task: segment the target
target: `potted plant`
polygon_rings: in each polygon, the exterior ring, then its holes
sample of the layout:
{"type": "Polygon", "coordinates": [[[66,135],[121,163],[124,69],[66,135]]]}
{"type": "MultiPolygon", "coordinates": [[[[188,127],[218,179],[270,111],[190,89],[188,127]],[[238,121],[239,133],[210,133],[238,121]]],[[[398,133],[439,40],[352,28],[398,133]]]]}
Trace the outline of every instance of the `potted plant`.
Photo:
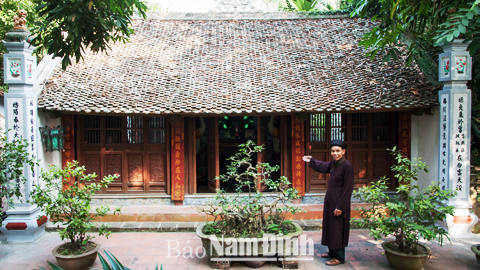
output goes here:
{"type": "MultiPolygon", "coordinates": [[[[218,267],[215,263],[228,268],[228,260],[220,260],[228,256],[267,256],[264,247],[265,241],[277,241],[276,250],[267,250],[271,256],[289,256],[281,249],[290,248],[283,245],[284,241],[297,238],[303,231],[299,225],[286,219],[288,213],[294,214],[305,211],[299,207],[292,204],[293,200],[299,198],[297,190],[291,187],[291,184],[284,175],[277,180],[272,180],[269,175],[279,170],[279,166],[271,166],[267,163],[257,163],[252,161],[252,156],[264,150],[264,146],[256,146],[254,142],[248,141],[247,143],[239,145],[239,152],[230,158],[231,164],[227,166],[227,173],[217,177],[224,182],[232,181],[235,183],[236,193],[227,195],[225,191],[218,189],[215,198],[203,206],[198,206],[198,211],[211,216],[213,220],[197,227],[196,233],[201,239],[207,255],[220,259],[213,264],[218,267]],[[248,249],[243,253],[238,249],[239,254],[234,254],[236,250],[229,250],[229,246],[233,249],[235,244],[245,243],[251,240],[256,246],[258,254],[248,254],[248,249]],[[267,197],[261,190],[265,188],[272,192],[267,197]],[[220,245],[226,250],[217,250],[220,245]],[[265,238],[267,235],[276,237],[265,238]],[[214,245],[213,241],[219,245],[214,245]]],[[[248,266],[259,267],[262,263],[254,262],[249,262],[248,258],[244,258],[248,266]]]]}
{"type": "Polygon", "coordinates": [[[382,243],[388,261],[394,269],[421,269],[432,252],[427,246],[419,243],[420,237],[428,241],[437,239],[441,246],[445,237],[448,239],[448,231],[434,223],[442,221],[449,215],[453,215],[453,207],[448,205],[448,199],[454,197],[456,192],[449,190],[441,190],[438,182],[432,183],[428,188],[422,189],[416,184],[420,170],[428,173],[428,166],[418,158],[411,160],[395,148],[389,149],[397,162],[391,168],[394,172],[399,184],[394,195],[387,195],[388,186],[386,177],[354,192],[354,198],[362,199],[372,207],[359,207],[361,219],[354,219],[353,224],[370,229],[370,235],[376,240],[389,236],[393,236],[395,240],[382,243]]]}
{"type": "MultiPolygon", "coordinates": [[[[35,186],[32,196],[32,201],[42,209],[47,216],[49,216],[54,224],[60,224],[66,227],[59,231],[60,239],[69,241],[54,248],[52,252],[56,259],[59,266],[67,270],[82,269],[86,268],[95,262],[100,245],[92,241],[93,237],[86,233],[96,228],[92,221],[98,216],[105,216],[110,209],[104,206],[97,208],[95,213],[90,212],[91,195],[112,183],[119,175],[110,175],[105,177],[100,181],[94,181],[96,177],[96,173],[85,175],[85,167],[79,166],[77,161],[67,163],[63,169],[50,164],[48,171],[42,171],[41,177],[44,184],[35,186]]],[[[110,233],[107,226],[104,224],[98,228],[99,234],[108,237],[110,233]]],[[[115,215],[121,211],[118,208],[114,212],[115,215]]]]}

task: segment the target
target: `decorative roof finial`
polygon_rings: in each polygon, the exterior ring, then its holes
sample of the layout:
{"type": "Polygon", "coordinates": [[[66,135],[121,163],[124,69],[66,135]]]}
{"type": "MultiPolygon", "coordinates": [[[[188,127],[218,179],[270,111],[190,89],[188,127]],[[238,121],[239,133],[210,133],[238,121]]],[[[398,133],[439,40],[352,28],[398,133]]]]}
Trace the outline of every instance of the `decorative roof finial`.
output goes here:
{"type": "Polygon", "coordinates": [[[27,19],[26,20],[27,12],[24,10],[18,10],[16,15],[13,17],[14,21],[14,28],[12,29],[6,33],[6,41],[9,42],[22,42],[26,41],[28,44],[30,41],[30,33],[26,27],[27,19]]]}
{"type": "Polygon", "coordinates": [[[22,29],[27,30],[26,24],[27,22],[26,18],[27,14],[28,13],[24,10],[18,10],[17,12],[18,16],[15,15],[13,18],[14,20],[14,29],[22,29]]]}
{"type": "Polygon", "coordinates": [[[221,13],[222,12],[230,13],[247,12],[258,12],[259,10],[253,5],[252,0],[219,0],[218,6],[212,11],[221,13]]]}

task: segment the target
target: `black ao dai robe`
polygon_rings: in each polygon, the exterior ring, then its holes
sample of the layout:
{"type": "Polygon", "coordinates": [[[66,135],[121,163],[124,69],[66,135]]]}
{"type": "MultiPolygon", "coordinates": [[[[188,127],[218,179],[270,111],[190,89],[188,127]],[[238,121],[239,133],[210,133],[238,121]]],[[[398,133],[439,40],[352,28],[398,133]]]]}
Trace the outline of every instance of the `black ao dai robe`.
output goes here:
{"type": "Polygon", "coordinates": [[[321,244],[326,246],[330,249],[337,249],[348,246],[350,223],[351,201],[351,197],[353,189],[354,178],[353,167],[351,163],[343,157],[337,162],[333,160],[328,162],[324,162],[317,160],[312,157],[308,166],[314,170],[321,173],[330,173],[330,177],[324,203],[322,230],[322,237],[321,244]],[[339,216],[334,216],[335,209],[340,209],[343,213],[339,216]]]}

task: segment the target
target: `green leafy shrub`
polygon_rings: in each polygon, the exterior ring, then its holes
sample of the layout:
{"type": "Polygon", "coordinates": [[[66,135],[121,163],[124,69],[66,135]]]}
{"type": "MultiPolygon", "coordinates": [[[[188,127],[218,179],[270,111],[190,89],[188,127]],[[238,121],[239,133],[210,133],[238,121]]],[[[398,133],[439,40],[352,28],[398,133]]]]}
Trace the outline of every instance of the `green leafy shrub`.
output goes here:
{"type": "MultiPolygon", "coordinates": [[[[67,163],[63,169],[53,165],[49,165],[49,171],[42,171],[41,177],[45,185],[40,186],[36,185],[32,197],[32,202],[39,206],[51,219],[54,224],[60,223],[67,226],[59,232],[61,239],[68,239],[70,242],[65,245],[70,254],[75,254],[82,253],[88,243],[93,237],[86,234],[95,228],[93,221],[98,216],[105,216],[110,209],[104,206],[97,208],[95,213],[90,213],[91,208],[90,204],[92,194],[106,187],[120,176],[118,174],[106,176],[103,180],[96,182],[94,181],[97,176],[96,173],[85,175],[85,167],[79,166],[77,161],[67,163]],[[74,184],[69,183],[70,179],[74,179],[74,184]]],[[[99,235],[109,236],[111,232],[104,223],[99,229],[99,235]]],[[[113,214],[118,214],[121,210],[117,208],[113,214]]]]}
{"type": "Polygon", "coordinates": [[[204,206],[198,206],[198,211],[214,217],[214,221],[206,224],[203,233],[208,234],[219,234],[236,237],[251,237],[262,236],[265,232],[287,233],[295,230],[294,224],[285,220],[287,213],[295,214],[304,211],[299,207],[292,205],[293,200],[299,198],[297,190],[291,187],[291,184],[285,176],[281,176],[278,180],[271,180],[271,174],[279,170],[279,166],[271,166],[267,163],[257,163],[252,161],[252,156],[264,150],[264,146],[256,146],[254,142],[248,141],[247,143],[239,145],[239,152],[230,158],[231,164],[227,166],[227,173],[217,177],[224,182],[235,181],[236,193],[228,196],[225,191],[217,189],[216,197],[204,206]],[[262,186],[271,191],[271,196],[266,196],[261,192],[262,186]],[[248,192],[246,195],[241,192],[248,192]]]}
{"type": "MultiPolygon", "coordinates": [[[[24,175],[24,166],[25,164],[29,165],[33,173],[33,167],[37,165],[34,158],[30,157],[27,151],[28,144],[26,140],[18,140],[8,141],[6,135],[1,135],[0,138],[0,200],[5,199],[10,207],[13,207],[13,198],[16,197],[20,199],[22,195],[21,190],[22,185],[26,182],[24,175]]],[[[2,224],[2,219],[0,219],[0,227],[2,224]]],[[[0,207],[0,215],[2,209],[0,207]]]]}
{"type": "Polygon", "coordinates": [[[415,183],[418,179],[418,172],[423,171],[428,172],[428,166],[418,158],[412,161],[402,155],[401,151],[392,148],[390,153],[395,157],[396,163],[392,168],[399,183],[395,195],[390,196],[385,193],[388,189],[386,176],[377,182],[372,182],[371,186],[364,187],[354,192],[354,198],[363,200],[367,203],[372,204],[372,207],[357,207],[360,212],[361,219],[354,219],[353,223],[358,226],[369,228],[371,236],[376,240],[391,235],[395,237],[395,250],[407,254],[418,254],[420,249],[418,245],[420,236],[428,241],[437,239],[442,246],[444,237],[448,239],[448,233],[444,228],[437,226],[435,222],[444,220],[449,215],[453,215],[453,206],[448,206],[448,199],[455,197],[455,192],[450,190],[441,190],[439,182],[435,182],[427,188],[423,190],[415,183]]]}

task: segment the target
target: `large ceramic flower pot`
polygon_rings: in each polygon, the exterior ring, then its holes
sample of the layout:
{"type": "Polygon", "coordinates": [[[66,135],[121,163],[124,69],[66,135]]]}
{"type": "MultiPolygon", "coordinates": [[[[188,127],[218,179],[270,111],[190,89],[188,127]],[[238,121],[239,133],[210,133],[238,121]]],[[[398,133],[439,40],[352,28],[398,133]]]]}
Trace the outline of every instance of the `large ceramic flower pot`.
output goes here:
{"type": "MultiPolygon", "coordinates": [[[[207,235],[203,233],[204,224],[198,226],[196,230],[197,236],[201,238],[204,249],[207,255],[214,258],[229,257],[231,256],[236,257],[242,257],[242,254],[236,255],[229,255],[225,253],[219,253],[215,246],[222,246],[224,247],[231,246],[232,242],[238,243],[238,251],[241,251],[240,245],[244,246],[245,257],[244,255],[245,261],[248,261],[248,257],[260,257],[264,256],[289,257],[293,248],[293,244],[303,232],[302,228],[296,223],[292,222],[296,229],[296,231],[283,236],[276,236],[272,239],[264,238],[226,238],[216,237],[213,235],[207,235]],[[251,243],[254,242],[257,247],[257,254],[248,254],[247,250],[249,250],[245,243],[251,243]],[[271,241],[275,241],[275,251],[270,248],[273,246],[271,241]],[[218,244],[212,244],[212,241],[216,241],[218,244]],[[264,250],[267,250],[268,254],[264,254],[264,250]],[[291,244],[289,248],[287,248],[287,244],[291,244]],[[264,243],[265,240],[270,243],[264,243]],[[264,247],[266,244],[266,249],[264,247]]],[[[249,265],[252,267],[257,267],[259,266],[249,265]]]]}
{"type": "Polygon", "coordinates": [[[391,249],[390,245],[396,241],[388,241],[381,244],[385,252],[386,257],[392,267],[397,270],[418,270],[422,269],[431,253],[431,249],[424,245],[418,244],[427,250],[425,254],[420,254],[416,255],[406,254],[400,253],[391,249]]]}
{"type": "Polygon", "coordinates": [[[471,249],[474,254],[475,254],[477,262],[480,263],[480,244],[475,244],[471,246],[471,249]]]}
{"type": "Polygon", "coordinates": [[[76,255],[63,255],[58,253],[58,249],[65,244],[62,244],[58,246],[53,249],[52,254],[56,257],[57,265],[66,270],[85,270],[92,266],[95,261],[97,257],[97,253],[101,246],[95,243],[96,244],[96,248],[88,252],[82,254],[76,255]]]}

